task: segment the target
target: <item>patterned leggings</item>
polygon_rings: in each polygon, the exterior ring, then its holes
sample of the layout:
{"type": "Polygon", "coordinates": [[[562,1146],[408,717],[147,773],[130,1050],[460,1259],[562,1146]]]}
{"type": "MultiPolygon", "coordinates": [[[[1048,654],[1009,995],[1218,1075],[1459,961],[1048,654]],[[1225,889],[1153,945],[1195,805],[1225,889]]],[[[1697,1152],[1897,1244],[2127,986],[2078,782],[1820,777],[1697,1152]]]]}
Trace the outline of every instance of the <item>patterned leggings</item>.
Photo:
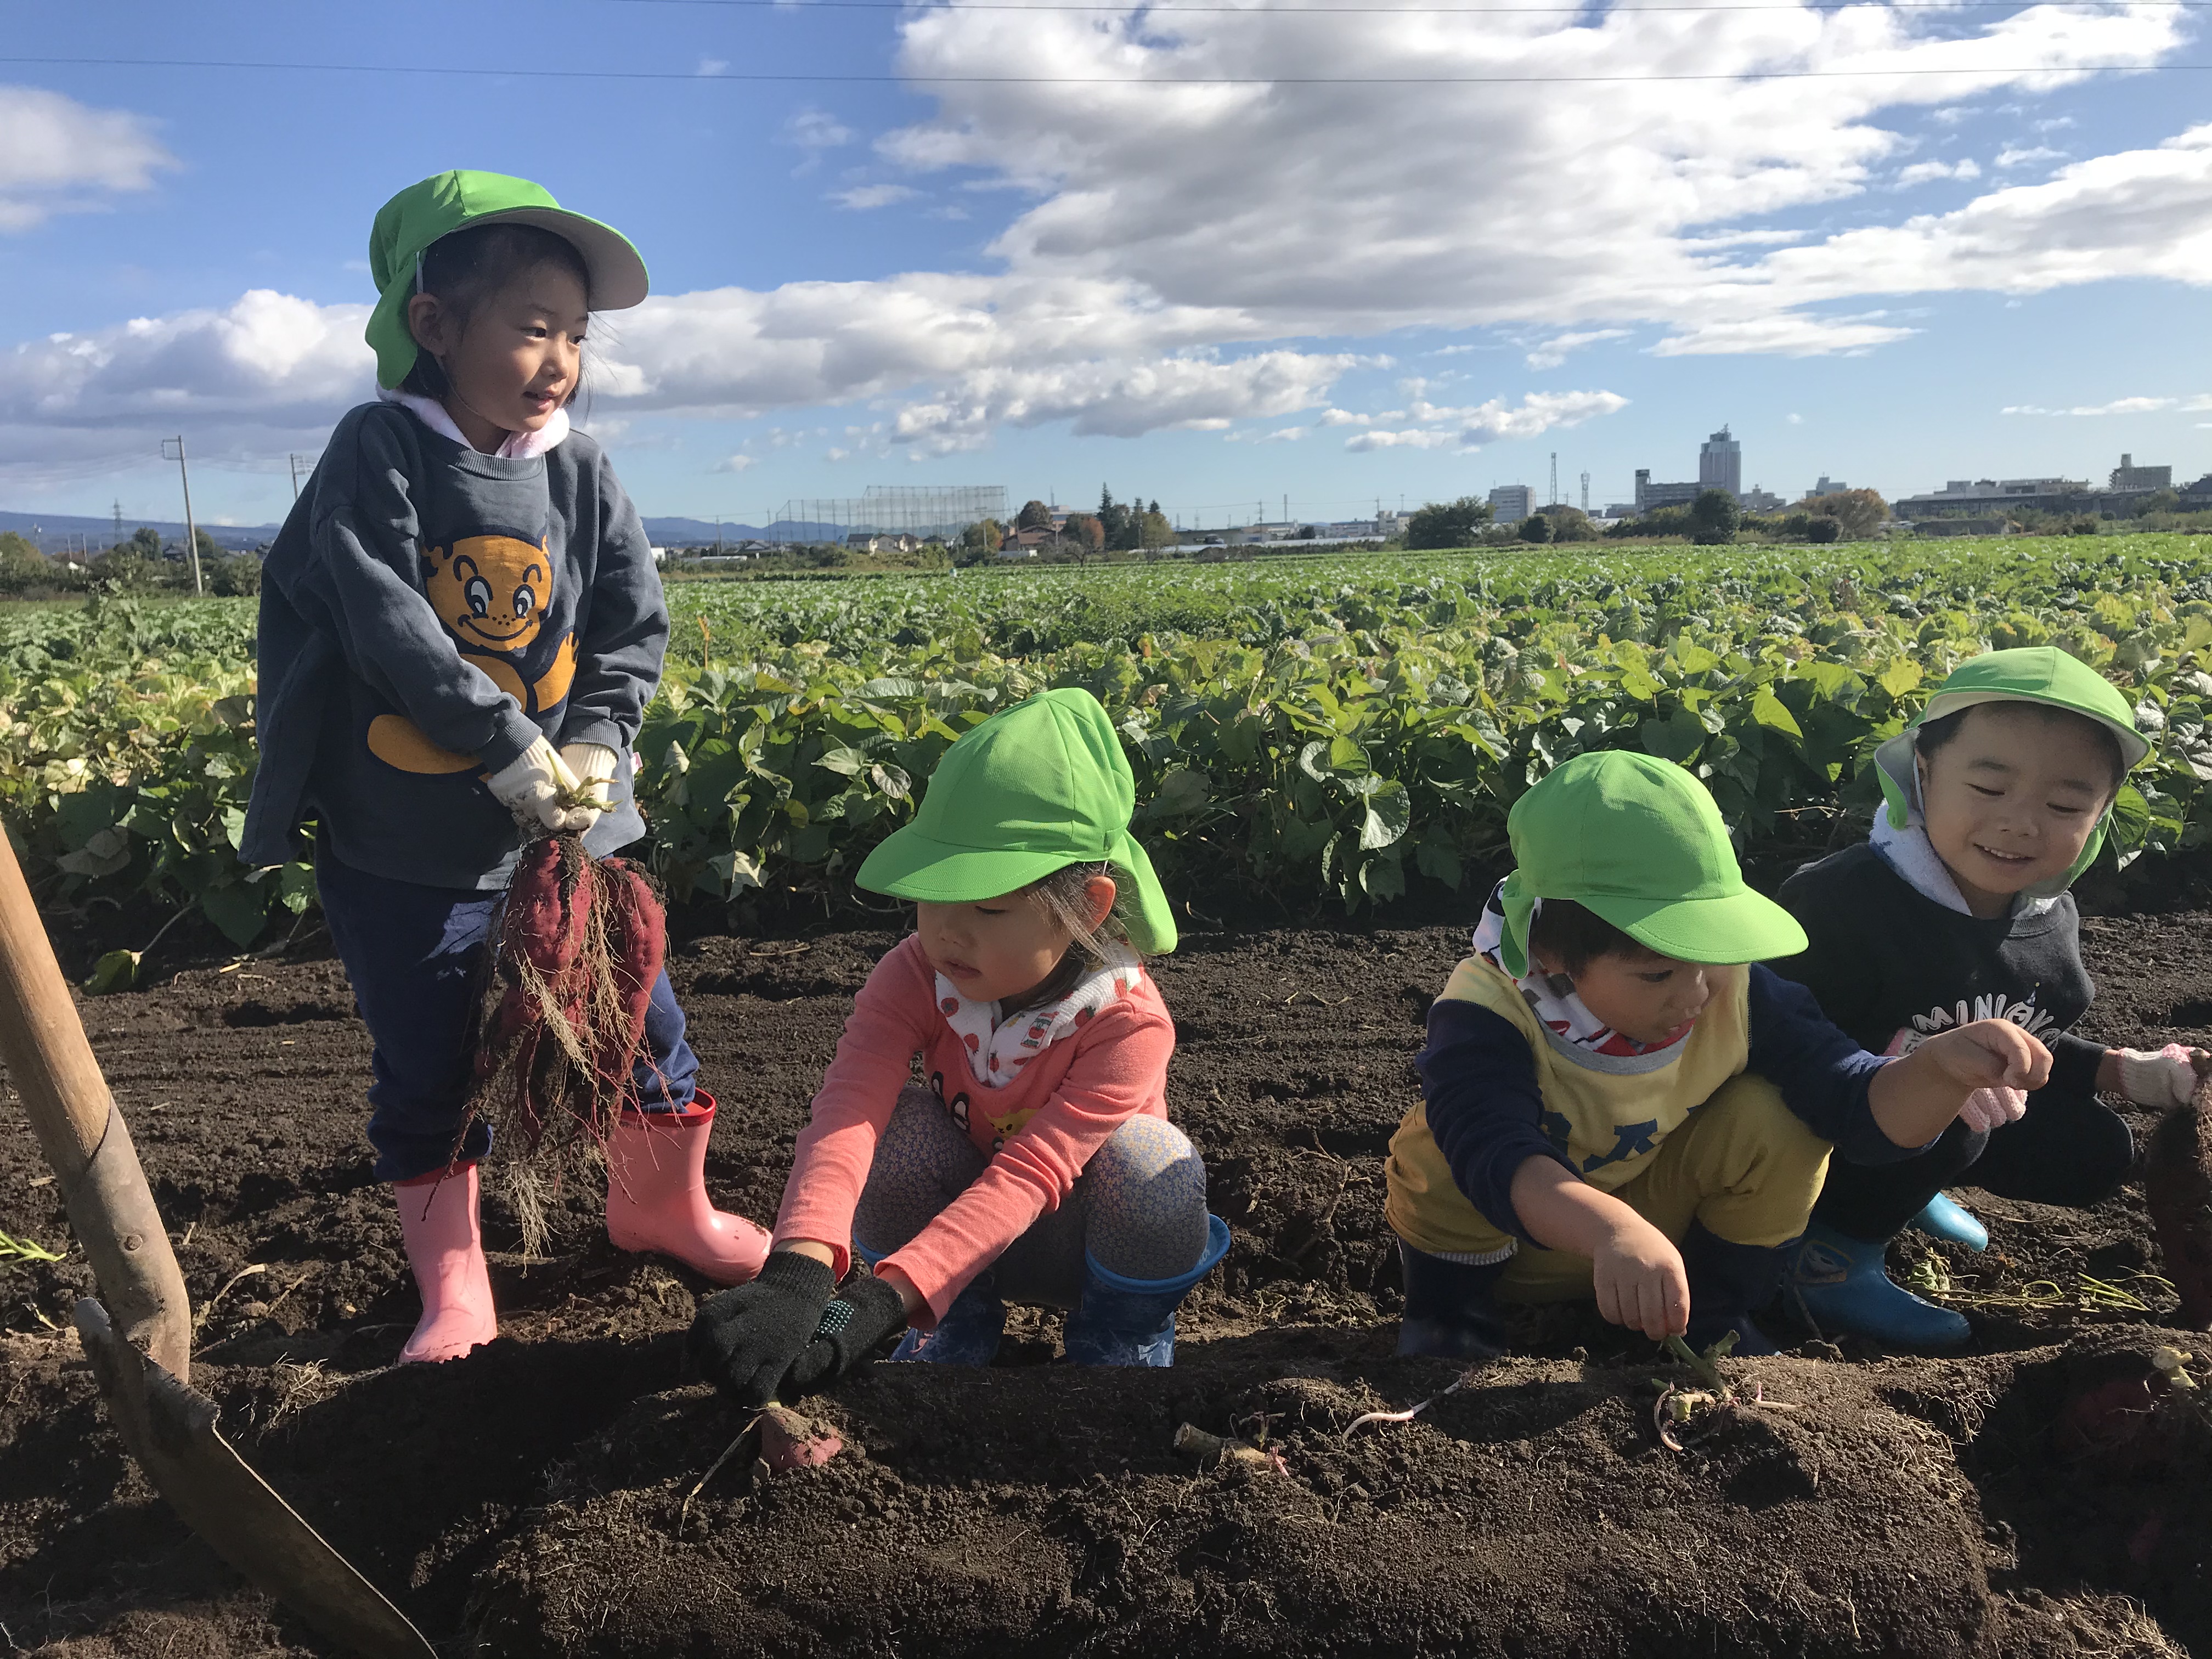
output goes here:
{"type": "MultiPolygon", "coordinates": [[[[1137,1115],[1126,1121],[1091,1158],[1058,1208],[1042,1215],[1003,1253],[996,1265],[996,1292],[1006,1301],[1070,1308],[1078,1304],[1085,1285],[1086,1251],[1108,1270],[1133,1279],[1170,1279],[1197,1266],[1209,1238],[1205,1166],[1187,1137],[1164,1119],[1137,1115]]],[[[903,1248],[979,1176],[989,1162],[927,1088],[905,1088],[878,1145],[854,1218],[854,1243],[872,1257],[903,1248]]]]}

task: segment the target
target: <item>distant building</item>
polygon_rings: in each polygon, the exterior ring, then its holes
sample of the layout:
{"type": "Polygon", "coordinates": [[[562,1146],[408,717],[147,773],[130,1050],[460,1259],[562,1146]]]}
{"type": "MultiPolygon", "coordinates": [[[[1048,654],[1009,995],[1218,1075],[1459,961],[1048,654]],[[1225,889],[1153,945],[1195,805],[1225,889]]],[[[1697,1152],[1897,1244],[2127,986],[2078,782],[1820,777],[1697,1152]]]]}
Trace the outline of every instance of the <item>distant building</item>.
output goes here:
{"type": "Polygon", "coordinates": [[[1808,493],[1808,499],[1844,491],[1851,488],[1847,483],[1822,475],[1813,488],[1808,493]]]}
{"type": "Polygon", "coordinates": [[[2091,492],[2087,482],[2055,477],[2010,479],[1948,480],[1942,489],[1898,501],[1893,508],[1896,516],[1907,520],[1941,514],[1982,516],[1994,510],[2012,507],[2057,513],[2095,512],[2105,503],[2101,494],[2091,492]]]}
{"type": "Polygon", "coordinates": [[[1524,485],[1497,486],[1490,490],[1488,499],[1493,521],[1503,524],[1517,524],[1532,516],[1534,509],[1533,488],[1524,485]]]}
{"type": "Polygon", "coordinates": [[[1653,483],[1649,468],[1636,470],[1634,508],[1639,514],[1670,505],[1689,505],[1706,486],[1698,482],[1653,483]]]}
{"type": "Polygon", "coordinates": [[[1740,441],[1734,440],[1727,426],[1711,434],[1700,448],[1698,488],[1723,489],[1733,499],[1741,496],[1741,453],[1740,441]]]}
{"type": "Polygon", "coordinates": [[[2138,467],[2133,465],[2131,454],[2123,453],[2118,467],[2112,470],[2109,476],[2109,488],[2115,492],[2140,491],[2151,492],[2172,488],[2172,470],[2170,465],[2138,467]]]}
{"type": "Polygon", "coordinates": [[[893,532],[854,532],[846,536],[846,545],[850,549],[872,554],[888,551],[911,552],[921,545],[921,538],[913,534],[893,532]]]}
{"type": "Polygon", "coordinates": [[[1765,513],[1778,511],[1787,505],[1780,496],[1755,486],[1752,489],[1743,492],[1738,498],[1741,505],[1747,510],[1765,513]]]}

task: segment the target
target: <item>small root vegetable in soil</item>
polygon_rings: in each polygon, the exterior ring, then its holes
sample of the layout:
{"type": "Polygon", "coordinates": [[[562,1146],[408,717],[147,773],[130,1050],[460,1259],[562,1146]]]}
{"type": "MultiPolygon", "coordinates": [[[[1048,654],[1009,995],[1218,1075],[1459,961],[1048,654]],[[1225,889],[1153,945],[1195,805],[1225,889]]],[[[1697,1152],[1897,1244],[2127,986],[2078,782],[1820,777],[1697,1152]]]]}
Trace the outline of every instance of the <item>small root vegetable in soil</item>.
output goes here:
{"type": "Polygon", "coordinates": [[[2194,1330],[2212,1329],[2212,1076],[2201,1079],[2191,1103],[2169,1113],[2154,1131],[2146,1158],[2144,1178],[2145,1197],[2157,1241],[2182,1307],[2178,1323],[2194,1330]]]}

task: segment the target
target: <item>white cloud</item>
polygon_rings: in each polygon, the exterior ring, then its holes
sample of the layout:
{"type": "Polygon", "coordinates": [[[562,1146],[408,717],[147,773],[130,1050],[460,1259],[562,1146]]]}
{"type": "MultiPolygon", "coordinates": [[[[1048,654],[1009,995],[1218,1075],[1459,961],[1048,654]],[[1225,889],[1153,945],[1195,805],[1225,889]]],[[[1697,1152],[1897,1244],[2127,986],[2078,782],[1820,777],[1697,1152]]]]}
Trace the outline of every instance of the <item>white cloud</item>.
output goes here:
{"type": "Polygon", "coordinates": [[[1910,188],[1923,183],[1942,179],[1972,180],[1980,178],[1982,171],[1978,165],[1969,157],[1953,163],[1934,161],[1911,164],[1903,168],[1897,176],[1895,182],[1899,188],[1910,188]]]}
{"type": "Polygon", "coordinates": [[[829,198],[841,207],[852,210],[868,210],[891,205],[914,198],[921,193],[912,187],[897,184],[885,183],[858,186],[832,193],[829,198]]]}
{"type": "Polygon", "coordinates": [[[1407,447],[1423,450],[1457,447],[1459,441],[1457,434],[1450,432],[1429,429],[1407,429],[1399,431],[1373,430],[1361,433],[1346,441],[1345,447],[1349,452],[1362,453],[1395,447],[1407,447]]]}
{"type": "Polygon", "coordinates": [[[2202,393],[2186,397],[2127,397],[2100,404],[2052,408],[2027,404],[2005,406],[2001,412],[2008,416],[2098,416],[2171,411],[2199,412],[2212,410],[2212,393],[2202,393]]]}
{"type": "Polygon", "coordinates": [[[153,123],[129,111],[94,109],[58,93],[30,87],[0,86],[0,232],[27,230],[57,212],[84,211],[100,207],[112,193],[149,190],[158,173],[179,165],[152,134],[153,123]]]}
{"type": "MultiPolygon", "coordinates": [[[[1363,453],[1393,447],[1474,449],[1487,442],[1535,437],[1556,427],[1571,427],[1626,407],[1628,400],[1613,392],[1601,391],[1527,394],[1516,406],[1496,398],[1475,406],[1455,408],[1431,405],[1416,398],[1408,413],[1429,425],[1394,430],[1378,428],[1357,434],[1345,443],[1347,452],[1363,453]]],[[[1407,390],[1419,391],[1422,381],[1407,382],[1407,390]]],[[[1401,417],[1399,411],[1376,419],[1401,417]]],[[[1321,424],[1338,424],[1324,416],[1321,424]]]]}
{"type": "MultiPolygon", "coordinates": [[[[1990,20],[1904,6],[1686,11],[1622,7],[1570,18],[1531,12],[1217,10],[1024,13],[1018,29],[981,8],[918,7],[902,15],[901,66],[937,100],[933,116],[875,144],[903,182],[849,183],[830,199],[855,212],[919,198],[927,174],[957,168],[944,193],[1001,220],[984,269],[662,295],[617,319],[593,395],[611,412],[722,416],[874,405],[889,442],[923,454],[981,444],[997,425],[1065,422],[1079,432],[1119,434],[1303,417],[1372,437],[1371,448],[1491,443],[1608,411],[1536,398],[1355,414],[1329,405],[1337,380],[1378,360],[1298,344],[1367,341],[1396,330],[1474,331],[1434,355],[1517,349],[1545,368],[1576,348],[1653,329],[1658,355],[1856,353],[1895,343],[1923,325],[1877,297],[1977,289],[2014,296],[2124,276],[2212,285],[2212,124],[2148,147],[2063,163],[2047,180],[1996,185],[1947,213],[1905,215],[1889,185],[1933,179],[1940,162],[1906,163],[1920,116],[2002,116],[2025,132],[2035,96],[2081,82],[2083,64],[2160,64],[2188,40],[2180,11],[2119,0],[2104,8],[2039,3],[1990,20]],[[1628,78],[1584,98],[1543,77],[1688,74],[1755,77],[1698,83],[1628,78]],[[1531,81],[1376,88],[1316,81],[1522,75],[1531,81]],[[1125,85],[1203,76],[1276,76],[1275,85],[1125,85]],[[1089,84],[989,82],[1005,76],[1121,76],[1089,84]],[[1796,229],[1831,213],[1848,229],[1796,229]]],[[[17,346],[0,375],[0,471],[35,471],[129,451],[190,410],[213,444],[283,453],[273,435],[324,427],[369,386],[360,310],[257,291],[226,309],[179,313],[17,346]]],[[[147,184],[169,160],[136,118],[21,91],[0,94],[0,221],[147,184]],[[13,138],[34,106],[52,134],[42,147],[13,138]]],[[[860,136],[832,114],[804,109],[782,131],[805,168],[860,136]]]]}
{"type": "Polygon", "coordinates": [[[1800,425],[1803,423],[1803,416],[1800,413],[1792,412],[1786,415],[1784,418],[1787,424],[1793,425],[1800,425]]]}
{"type": "Polygon", "coordinates": [[[1627,337],[1631,330],[1609,328],[1561,333],[1532,349],[1526,356],[1527,366],[1532,369],[1547,369],[1561,366],[1569,353],[1583,346],[1613,339],[1627,337]]]}
{"type": "Polygon", "coordinates": [[[2018,147],[2008,146],[1999,152],[1993,165],[1999,169],[2011,169],[2046,161],[2066,159],[2066,152],[2042,146],[2018,147]]]}
{"type": "Polygon", "coordinates": [[[739,453],[731,454],[715,465],[712,470],[718,472],[741,473],[757,464],[758,457],[739,453]]]}
{"type": "Polygon", "coordinates": [[[696,72],[701,76],[718,76],[723,75],[730,67],[730,60],[702,58],[699,61],[696,72]]]}

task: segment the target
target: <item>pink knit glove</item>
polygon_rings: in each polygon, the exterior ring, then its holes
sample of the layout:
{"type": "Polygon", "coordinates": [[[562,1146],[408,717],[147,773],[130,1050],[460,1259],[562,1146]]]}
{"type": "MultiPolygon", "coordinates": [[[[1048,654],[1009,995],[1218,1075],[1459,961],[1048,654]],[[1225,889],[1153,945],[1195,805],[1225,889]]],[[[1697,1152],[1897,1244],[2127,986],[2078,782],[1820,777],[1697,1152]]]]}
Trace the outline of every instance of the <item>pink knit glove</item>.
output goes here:
{"type": "Polygon", "coordinates": [[[2026,1114],[2027,1091],[2010,1087],[1998,1086],[1977,1089],[1969,1095],[1957,1115],[1969,1128],[1979,1131],[1990,1131],[2019,1120],[2026,1114]]]}
{"type": "Polygon", "coordinates": [[[2171,1043],[2154,1052],[2119,1049],[2122,1092],[2131,1103],[2163,1109],[2180,1108],[2190,1103],[2199,1080],[2191,1056],[2197,1052],[2183,1044],[2171,1043]]]}

